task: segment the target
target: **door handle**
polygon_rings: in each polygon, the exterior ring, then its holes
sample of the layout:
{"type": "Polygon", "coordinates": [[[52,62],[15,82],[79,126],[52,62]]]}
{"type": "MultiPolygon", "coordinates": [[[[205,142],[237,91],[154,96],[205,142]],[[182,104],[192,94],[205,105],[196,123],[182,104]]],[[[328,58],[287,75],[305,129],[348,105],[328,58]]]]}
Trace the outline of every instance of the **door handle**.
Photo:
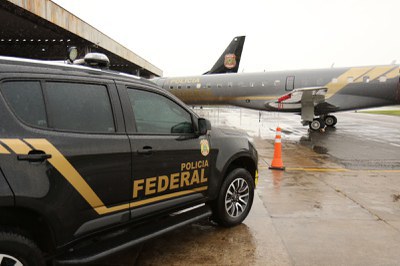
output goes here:
{"type": "Polygon", "coordinates": [[[152,152],[152,147],[148,146],[144,146],[141,150],[137,150],[137,153],[141,155],[151,155],[153,151],[152,152]]]}
{"type": "Polygon", "coordinates": [[[17,155],[17,159],[21,161],[38,162],[42,162],[46,160],[51,158],[52,156],[51,154],[39,153],[29,153],[31,154],[23,155],[17,155]]]}

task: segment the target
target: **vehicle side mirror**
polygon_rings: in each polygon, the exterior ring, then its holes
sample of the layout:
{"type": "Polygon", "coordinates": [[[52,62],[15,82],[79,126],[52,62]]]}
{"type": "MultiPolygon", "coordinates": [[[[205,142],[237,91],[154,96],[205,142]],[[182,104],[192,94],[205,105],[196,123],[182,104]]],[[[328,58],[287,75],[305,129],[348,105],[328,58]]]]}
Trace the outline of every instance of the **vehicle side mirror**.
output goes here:
{"type": "Polygon", "coordinates": [[[211,129],[211,124],[209,120],[203,118],[199,118],[198,121],[199,136],[200,135],[206,135],[209,129],[210,131],[211,129]]]}

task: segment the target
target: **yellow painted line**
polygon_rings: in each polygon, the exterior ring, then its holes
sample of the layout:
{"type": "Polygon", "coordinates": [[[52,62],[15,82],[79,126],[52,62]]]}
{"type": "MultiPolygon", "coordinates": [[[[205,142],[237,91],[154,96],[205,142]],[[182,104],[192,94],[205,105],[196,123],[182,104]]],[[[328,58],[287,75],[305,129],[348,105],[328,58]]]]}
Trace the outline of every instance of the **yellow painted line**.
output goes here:
{"type": "Polygon", "coordinates": [[[287,171],[299,171],[316,172],[346,172],[350,171],[350,170],[342,168],[286,168],[287,171]]]}
{"type": "Polygon", "coordinates": [[[28,154],[29,151],[32,150],[28,145],[21,140],[19,139],[0,139],[0,141],[7,145],[9,148],[17,154],[28,154]]]}
{"type": "MultiPolygon", "coordinates": [[[[365,172],[378,173],[400,173],[400,170],[381,170],[375,169],[377,170],[371,169],[367,170],[369,169],[365,170],[358,170],[361,171],[365,172]]],[[[353,170],[354,172],[357,170],[353,170]]]]}
{"type": "Polygon", "coordinates": [[[258,170],[256,170],[255,173],[255,186],[259,185],[258,184],[259,176],[258,170]]]}
{"type": "Polygon", "coordinates": [[[371,81],[378,78],[382,75],[387,72],[393,68],[397,68],[397,66],[384,66],[382,67],[378,67],[374,69],[370,72],[369,71],[368,75],[371,81]]]}
{"type": "Polygon", "coordinates": [[[10,152],[4,147],[0,144],[0,154],[10,154],[10,152]]]}
{"type": "MultiPolygon", "coordinates": [[[[295,172],[295,171],[314,172],[361,172],[380,173],[400,173],[400,168],[399,170],[395,170],[375,169],[355,169],[335,168],[286,168],[286,171],[290,171],[295,172]]],[[[269,169],[269,167],[261,166],[263,167],[257,167],[260,169],[269,169]]]]}
{"type": "Polygon", "coordinates": [[[133,202],[129,205],[133,208],[134,207],[138,207],[143,205],[160,201],[167,199],[169,199],[185,195],[191,194],[202,191],[206,190],[209,188],[206,186],[202,187],[201,187],[190,190],[181,191],[164,195],[143,200],[135,202],[133,202]]]}

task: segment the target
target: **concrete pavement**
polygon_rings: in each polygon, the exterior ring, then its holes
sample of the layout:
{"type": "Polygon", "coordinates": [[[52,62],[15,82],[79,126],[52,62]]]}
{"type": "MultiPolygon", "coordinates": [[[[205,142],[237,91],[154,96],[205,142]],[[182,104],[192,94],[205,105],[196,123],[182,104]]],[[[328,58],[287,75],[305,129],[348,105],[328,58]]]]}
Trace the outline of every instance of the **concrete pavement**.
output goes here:
{"type": "Polygon", "coordinates": [[[381,118],[364,114],[347,113],[340,116],[337,128],[326,133],[310,132],[301,126],[297,116],[289,115],[264,114],[260,117],[258,112],[246,110],[231,109],[211,110],[206,109],[201,111],[204,116],[211,118],[213,125],[217,125],[246,129],[254,141],[260,156],[259,166],[260,178],[251,212],[242,225],[232,228],[222,228],[207,221],[188,226],[146,243],[142,246],[98,264],[99,265],[399,265],[400,259],[400,148],[398,134],[400,130],[400,118],[381,118]],[[287,171],[272,171],[267,168],[273,156],[275,129],[278,122],[283,130],[283,160],[287,171]],[[362,130],[355,125],[362,121],[363,125],[362,130]]]}

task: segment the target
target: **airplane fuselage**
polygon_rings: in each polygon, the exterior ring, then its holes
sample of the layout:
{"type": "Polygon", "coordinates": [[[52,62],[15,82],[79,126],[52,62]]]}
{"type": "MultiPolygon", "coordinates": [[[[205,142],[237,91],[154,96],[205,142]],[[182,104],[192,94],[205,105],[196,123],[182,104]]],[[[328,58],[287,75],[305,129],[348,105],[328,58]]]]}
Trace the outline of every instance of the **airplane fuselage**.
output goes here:
{"type": "Polygon", "coordinates": [[[189,105],[230,105],[260,110],[288,112],[301,112],[301,105],[288,104],[283,101],[278,103],[279,98],[297,89],[316,87],[322,87],[327,88],[324,102],[315,105],[315,115],[321,115],[341,111],[400,104],[399,65],[376,66],[341,68],[335,68],[311,70],[281,71],[271,72],[224,74],[169,78],[160,78],[153,81],[173,94],[189,105]]]}

